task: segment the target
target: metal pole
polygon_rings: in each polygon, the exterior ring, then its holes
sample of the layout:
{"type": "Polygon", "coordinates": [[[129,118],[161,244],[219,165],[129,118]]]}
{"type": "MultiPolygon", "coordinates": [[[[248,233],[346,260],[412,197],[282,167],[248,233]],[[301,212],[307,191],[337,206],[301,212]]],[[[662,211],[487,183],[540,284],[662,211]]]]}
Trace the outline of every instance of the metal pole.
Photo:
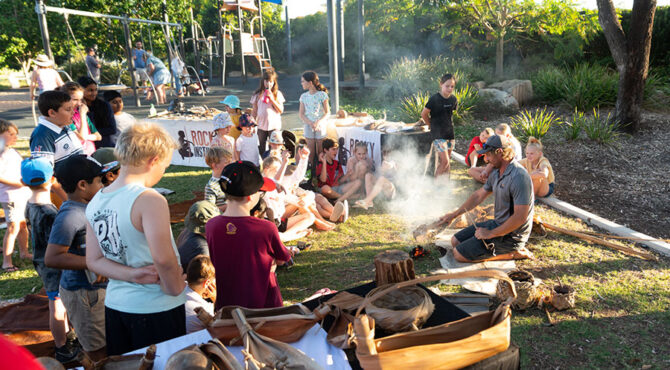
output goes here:
{"type": "Polygon", "coordinates": [[[132,86],[135,102],[136,107],[140,107],[141,105],[139,97],[137,90],[137,82],[135,76],[135,64],[133,58],[129,27],[127,17],[125,21],[124,19],[122,22],[124,32],[126,52],[127,59],[128,69],[130,73],[132,86]]]}
{"type": "Polygon", "coordinates": [[[193,39],[194,61],[194,68],[196,68],[196,74],[199,70],[199,61],[198,44],[199,46],[197,39],[197,29],[194,22],[193,11],[192,7],[189,7],[191,23],[191,34],[193,39]]]}
{"type": "Polygon", "coordinates": [[[329,60],[331,75],[330,74],[331,96],[331,114],[335,114],[339,109],[339,89],[337,43],[336,20],[336,12],[334,0],[327,0],[328,13],[329,55],[330,56],[329,60]]]}
{"type": "Polygon", "coordinates": [[[336,4],[337,6],[337,33],[339,38],[338,47],[338,54],[339,58],[338,61],[338,69],[340,72],[339,76],[339,80],[343,81],[344,77],[344,62],[345,58],[344,51],[344,8],[341,0],[337,0],[336,4]]]}
{"type": "Polygon", "coordinates": [[[149,42],[151,53],[154,54],[153,46],[152,41],[152,30],[150,25],[148,29],[149,42]]]}
{"type": "Polygon", "coordinates": [[[358,40],[359,74],[359,88],[362,92],[365,86],[365,62],[364,39],[365,28],[364,17],[364,0],[358,0],[358,40]]]}
{"type": "Polygon", "coordinates": [[[259,23],[260,36],[262,37],[264,36],[263,29],[262,10],[261,6],[262,2],[262,0],[258,0],[258,5],[259,23]]]}
{"type": "MultiPolygon", "coordinates": [[[[221,87],[225,86],[225,59],[226,57],[224,47],[224,34],[225,36],[222,20],[222,14],[221,10],[222,6],[222,0],[217,0],[219,30],[218,34],[219,38],[219,48],[221,71],[221,87]]],[[[210,81],[211,79],[211,74],[212,68],[211,63],[212,55],[211,57],[212,52],[212,48],[210,48],[210,81]]]]}
{"type": "Polygon", "coordinates": [[[178,29],[179,33],[179,41],[180,39],[179,47],[181,55],[181,59],[186,63],[185,55],[186,57],[185,50],[183,34],[183,28],[179,27],[178,29]]]}
{"type": "Polygon", "coordinates": [[[246,82],[247,78],[246,74],[245,61],[244,57],[245,57],[242,43],[243,25],[243,15],[241,7],[238,2],[237,8],[238,14],[238,21],[240,42],[240,52],[241,66],[242,78],[243,86],[246,82]]]}
{"type": "Polygon", "coordinates": [[[287,62],[288,66],[292,66],[292,48],[291,39],[290,22],[288,10],[288,2],[285,6],[286,25],[287,37],[287,62]]]}
{"type": "Polygon", "coordinates": [[[53,60],[53,54],[50,46],[50,42],[47,23],[46,16],[46,12],[44,4],[42,0],[35,0],[35,11],[38,16],[38,21],[43,43],[44,50],[49,59],[53,60]]]}

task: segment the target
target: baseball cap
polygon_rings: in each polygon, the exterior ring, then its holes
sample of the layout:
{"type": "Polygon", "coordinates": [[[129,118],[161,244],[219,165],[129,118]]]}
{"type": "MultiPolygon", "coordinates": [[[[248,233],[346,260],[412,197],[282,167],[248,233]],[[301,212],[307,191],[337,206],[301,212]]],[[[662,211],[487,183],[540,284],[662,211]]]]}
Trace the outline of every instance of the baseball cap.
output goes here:
{"type": "Polygon", "coordinates": [[[482,149],[477,151],[478,154],[482,154],[498,149],[507,147],[511,146],[507,138],[498,135],[494,135],[489,137],[482,147],[482,149]]]}
{"type": "Polygon", "coordinates": [[[273,130],[269,138],[269,142],[272,144],[284,144],[284,140],[282,136],[282,132],[281,132],[277,130],[273,130]]]}
{"type": "Polygon", "coordinates": [[[53,175],[53,167],[49,159],[45,157],[30,157],[22,161],[21,166],[21,173],[22,181],[27,185],[37,186],[49,181],[53,175]]]}
{"type": "Polygon", "coordinates": [[[184,224],[187,229],[195,233],[205,233],[205,226],[208,220],[220,214],[219,210],[214,203],[207,201],[197,201],[189,209],[188,213],[184,221],[184,224]]]}
{"type": "Polygon", "coordinates": [[[115,171],[120,168],[120,163],[119,165],[118,159],[114,153],[114,149],[106,147],[105,148],[101,148],[95,151],[91,156],[94,159],[103,165],[106,170],[105,172],[111,171],[115,171]]]}
{"type": "Polygon", "coordinates": [[[252,195],[259,191],[270,191],[275,190],[276,186],[273,180],[263,177],[259,169],[252,162],[246,161],[236,161],[226,166],[223,171],[219,182],[224,193],[234,196],[238,196],[242,197],[252,195]]]}
{"type": "Polygon", "coordinates": [[[55,175],[58,180],[63,186],[64,189],[74,189],[79,181],[84,180],[90,180],[109,171],[109,168],[106,168],[95,159],[83,154],[72,156],[64,160],[62,165],[59,165],[55,175]]]}
{"type": "Polygon", "coordinates": [[[240,109],[240,100],[237,96],[233,95],[228,95],[224,100],[219,102],[220,104],[224,104],[234,109],[240,109]]]}
{"type": "Polygon", "coordinates": [[[213,122],[214,130],[225,128],[231,126],[233,126],[233,123],[231,119],[229,114],[226,112],[225,112],[217,114],[213,119],[213,122]]]}
{"type": "Polygon", "coordinates": [[[245,113],[241,115],[239,119],[239,123],[240,127],[251,127],[256,126],[256,123],[254,119],[251,115],[245,113]]]}

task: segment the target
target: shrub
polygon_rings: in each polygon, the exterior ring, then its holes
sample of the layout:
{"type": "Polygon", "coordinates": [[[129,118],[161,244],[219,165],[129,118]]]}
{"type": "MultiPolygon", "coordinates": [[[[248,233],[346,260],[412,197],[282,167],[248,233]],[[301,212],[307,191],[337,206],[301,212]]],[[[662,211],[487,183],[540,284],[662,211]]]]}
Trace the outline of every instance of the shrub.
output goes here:
{"type": "Polygon", "coordinates": [[[418,121],[421,117],[421,113],[427,102],[430,97],[430,93],[425,93],[420,92],[410,97],[403,98],[402,102],[399,108],[400,112],[399,116],[401,121],[406,122],[413,122],[418,121]]]}
{"type": "Polygon", "coordinates": [[[564,122],[563,129],[563,133],[565,138],[570,141],[575,140],[579,137],[582,129],[585,125],[587,119],[584,113],[575,109],[572,116],[572,120],[564,122]]]}
{"type": "Polygon", "coordinates": [[[454,96],[458,99],[458,103],[457,108],[454,112],[454,123],[462,123],[468,119],[470,115],[471,111],[476,105],[479,101],[480,97],[479,98],[478,90],[471,86],[466,84],[463,88],[456,88],[454,92],[454,96]]]}
{"type": "Polygon", "coordinates": [[[542,109],[537,109],[533,112],[525,110],[512,118],[510,125],[518,130],[520,139],[525,142],[531,136],[539,139],[543,137],[552,126],[561,123],[560,119],[556,117],[553,111],[547,112],[546,107],[542,109]]]}
{"type": "Polygon", "coordinates": [[[584,111],[600,106],[614,105],[617,97],[618,81],[618,73],[598,65],[581,64],[572,69],[558,69],[554,67],[549,67],[542,69],[536,73],[533,79],[533,86],[536,93],[539,98],[549,103],[563,103],[573,108],[584,111]]]}
{"type": "Polygon", "coordinates": [[[564,85],[565,81],[565,75],[563,71],[553,66],[549,66],[541,69],[538,71],[532,80],[534,92],[542,100],[551,104],[560,102],[563,98],[565,93],[565,89],[564,85]]]}
{"type": "Polygon", "coordinates": [[[619,136],[617,129],[619,125],[617,121],[613,119],[611,113],[608,113],[606,117],[603,117],[597,109],[593,108],[593,116],[585,120],[583,128],[588,138],[600,144],[605,145],[611,144],[617,140],[619,136]]]}

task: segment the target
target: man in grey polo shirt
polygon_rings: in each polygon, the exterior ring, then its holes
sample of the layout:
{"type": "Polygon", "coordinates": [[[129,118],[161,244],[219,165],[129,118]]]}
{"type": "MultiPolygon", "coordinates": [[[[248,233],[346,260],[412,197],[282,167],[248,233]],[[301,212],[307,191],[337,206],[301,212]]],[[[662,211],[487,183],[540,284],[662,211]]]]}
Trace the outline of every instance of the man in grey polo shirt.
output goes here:
{"type": "Polygon", "coordinates": [[[530,252],[524,247],[530,235],[532,226],[534,197],[531,178],[527,172],[514,158],[514,150],[511,142],[505,137],[494,135],[489,138],[477,154],[484,154],[486,161],[492,165],[494,169],[483,187],[476,191],[455,211],[448,213],[441,218],[441,223],[448,224],[457,217],[480,204],[493,192],[495,197],[495,206],[494,219],[465,228],[454,235],[451,240],[455,260],[462,262],[475,262],[489,260],[523,259],[531,256],[530,252]]]}

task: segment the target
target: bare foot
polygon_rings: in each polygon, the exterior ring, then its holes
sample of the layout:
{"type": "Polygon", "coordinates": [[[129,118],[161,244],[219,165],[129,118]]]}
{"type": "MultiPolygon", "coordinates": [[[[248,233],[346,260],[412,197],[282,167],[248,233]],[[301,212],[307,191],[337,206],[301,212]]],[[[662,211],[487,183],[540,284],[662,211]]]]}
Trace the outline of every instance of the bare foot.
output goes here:
{"type": "Polygon", "coordinates": [[[523,247],[511,253],[513,259],[518,260],[524,259],[528,259],[535,260],[533,253],[526,248],[524,247],[523,247]]]}
{"type": "Polygon", "coordinates": [[[33,254],[28,253],[26,254],[20,254],[20,258],[23,259],[33,259],[33,254]]]}

